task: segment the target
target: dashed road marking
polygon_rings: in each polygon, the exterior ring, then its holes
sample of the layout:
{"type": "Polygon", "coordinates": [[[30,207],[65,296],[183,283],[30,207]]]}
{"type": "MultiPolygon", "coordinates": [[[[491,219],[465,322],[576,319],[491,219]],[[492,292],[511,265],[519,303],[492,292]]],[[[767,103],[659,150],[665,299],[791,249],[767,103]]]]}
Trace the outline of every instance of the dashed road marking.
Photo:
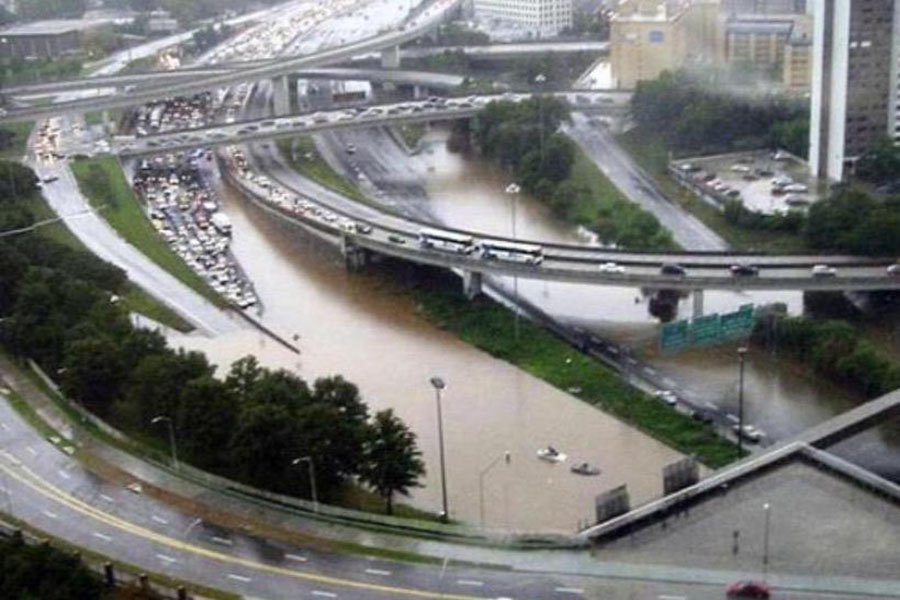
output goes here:
{"type": "Polygon", "coordinates": [[[686,600],[688,599],[684,596],[668,595],[659,595],[658,598],[660,600],[686,600]]]}
{"type": "Polygon", "coordinates": [[[93,532],[93,536],[104,541],[108,542],[112,541],[112,537],[102,533],[97,532],[93,532]]]}
{"type": "Polygon", "coordinates": [[[111,503],[115,501],[113,498],[105,494],[100,494],[100,498],[107,502],[111,502],[111,503]]]}
{"type": "Polygon", "coordinates": [[[307,562],[307,558],[298,555],[292,554],[285,554],[284,559],[289,560],[297,562],[307,562]]]}
{"type": "Polygon", "coordinates": [[[337,598],[337,594],[330,592],[323,591],[319,590],[312,590],[311,593],[314,596],[329,598],[337,598]]]}
{"type": "Polygon", "coordinates": [[[4,422],[0,422],[0,428],[1,426],[4,431],[10,431],[10,429],[9,425],[4,422]]]}
{"type": "Polygon", "coordinates": [[[51,511],[47,510],[42,510],[43,514],[48,517],[52,519],[57,519],[58,515],[55,513],[51,511]]]}
{"type": "Polygon", "coordinates": [[[151,519],[156,522],[163,525],[169,525],[168,521],[162,518],[152,514],[151,519]]]}
{"type": "Polygon", "coordinates": [[[656,375],[656,370],[651,367],[647,366],[646,365],[643,369],[645,373],[652,376],[656,375]]]}
{"type": "Polygon", "coordinates": [[[247,583],[251,581],[250,577],[230,573],[226,575],[230,579],[238,581],[245,583],[247,583]]]}
{"type": "Polygon", "coordinates": [[[728,413],[725,417],[730,421],[734,423],[738,423],[739,421],[738,417],[734,414],[728,413]]]}
{"type": "Polygon", "coordinates": [[[57,471],[62,478],[67,480],[71,478],[69,474],[62,470],[57,471]]]}
{"type": "Polygon", "coordinates": [[[211,539],[212,541],[221,545],[231,546],[233,545],[233,541],[229,539],[215,536],[212,536],[211,539]]]}
{"type": "Polygon", "coordinates": [[[675,387],[676,383],[671,379],[667,377],[663,377],[662,382],[668,387],[675,387]]]}
{"type": "Polygon", "coordinates": [[[381,576],[389,576],[391,575],[391,571],[376,569],[375,569],[368,568],[364,571],[369,574],[381,576]]]}
{"type": "Polygon", "coordinates": [[[708,408],[717,411],[719,410],[719,406],[717,404],[708,401],[703,404],[708,408]]]}
{"type": "Polygon", "coordinates": [[[27,446],[26,449],[32,456],[36,457],[38,454],[37,450],[30,446],[27,446]]]}
{"type": "Polygon", "coordinates": [[[171,563],[175,563],[178,561],[175,558],[164,554],[158,554],[156,555],[158,559],[164,562],[171,563]]]}
{"type": "Polygon", "coordinates": [[[474,580],[461,579],[457,580],[457,584],[463,586],[480,587],[484,585],[482,581],[474,580]]]}
{"type": "Polygon", "coordinates": [[[555,587],[555,591],[559,593],[572,594],[583,594],[584,590],[580,588],[564,587],[555,587]]]}

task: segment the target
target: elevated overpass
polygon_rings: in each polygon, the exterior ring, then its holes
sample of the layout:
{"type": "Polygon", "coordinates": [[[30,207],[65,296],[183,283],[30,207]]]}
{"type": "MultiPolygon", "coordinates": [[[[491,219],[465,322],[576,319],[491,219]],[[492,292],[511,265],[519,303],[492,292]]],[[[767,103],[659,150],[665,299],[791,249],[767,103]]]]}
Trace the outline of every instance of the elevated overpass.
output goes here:
{"type": "MultiPolygon", "coordinates": [[[[231,62],[161,71],[83,78],[8,87],[0,90],[0,95],[11,98],[34,95],[57,94],[62,92],[83,91],[110,88],[122,89],[131,86],[139,88],[177,84],[203,77],[237,73],[243,70],[275,65],[279,62],[299,57],[285,57],[285,58],[231,62]]],[[[404,48],[400,50],[400,58],[419,58],[451,52],[460,52],[475,57],[513,58],[525,55],[547,53],[608,52],[608,42],[589,42],[540,42],[513,44],[499,44],[479,46],[449,46],[404,48]]],[[[345,69],[306,69],[296,73],[302,77],[317,77],[326,70],[334,73],[333,79],[351,79],[354,71],[371,74],[363,78],[374,81],[391,81],[405,84],[404,77],[395,73],[426,73],[419,71],[403,71],[370,68],[360,69],[350,67],[345,69]],[[399,77],[398,81],[391,77],[399,77]]],[[[381,55],[371,54],[353,57],[352,61],[372,59],[381,55]]],[[[410,81],[410,83],[428,84],[428,81],[410,81]]],[[[429,75],[438,76],[443,74],[434,73],[429,75]]],[[[458,77],[450,74],[445,77],[458,77]]]]}
{"type": "Polygon", "coordinates": [[[449,14],[460,7],[463,0],[438,0],[430,11],[419,16],[398,30],[393,30],[343,46],[323,50],[303,56],[282,58],[244,69],[188,78],[136,90],[131,93],[99,97],[81,98],[45,106],[10,109],[0,122],[32,121],[62,114],[75,114],[84,112],[129,107],[177,95],[187,95],[234,85],[242,82],[278,78],[301,71],[344,61],[357,55],[382,50],[386,52],[386,62],[390,65],[399,63],[399,45],[421,36],[437,25],[449,14]]]}
{"type": "MultiPolygon", "coordinates": [[[[519,101],[530,98],[532,94],[500,94],[476,95],[465,98],[451,98],[438,105],[423,101],[404,102],[362,107],[357,110],[341,109],[279,117],[268,117],[207,126],[202,128],[186,129],[141,137],[131,140],[114,142],[112,149],[122,156],[138,156],[166,151],[179,151],[202,147],[211,147],[289,137],[328,130],[405,124],[421,122],[435,122],[472,117],[492,100],[508,100],[519,101]]],[[[565,98],[575,107],[584,110],[623,113],[626,109],[631,94],[615,91],[592,91],[588,92],[558,92],[553,95],[565,98]]]]}

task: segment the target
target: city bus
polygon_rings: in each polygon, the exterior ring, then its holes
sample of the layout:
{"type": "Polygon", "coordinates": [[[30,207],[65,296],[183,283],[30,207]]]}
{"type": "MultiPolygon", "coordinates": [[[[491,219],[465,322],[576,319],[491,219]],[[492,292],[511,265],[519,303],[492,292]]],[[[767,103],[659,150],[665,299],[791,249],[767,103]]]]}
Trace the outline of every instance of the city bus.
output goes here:
{"type": "Polygon", "coordinates": [[[541,264],[544,258],[542,246],[538,245],[496,240],[480,240],[479,245],[483,258],[520,262],[533,265],[537,265],[541,264]]]}
{"type": "Polygon", "coordinates": [[[474,239],[469,235],[429,228],[423,228],[418,233],[419,242],[423,247],[456,252],[466,254],[470,254],[474,249],[474,239]]]}

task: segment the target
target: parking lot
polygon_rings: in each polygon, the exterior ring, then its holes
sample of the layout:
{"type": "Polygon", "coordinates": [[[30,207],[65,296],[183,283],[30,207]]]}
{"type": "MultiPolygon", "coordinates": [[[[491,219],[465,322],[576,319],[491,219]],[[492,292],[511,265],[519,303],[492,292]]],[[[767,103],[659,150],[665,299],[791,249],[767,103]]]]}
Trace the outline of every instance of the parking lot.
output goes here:
{"type": "Polygon", "coordinates": [[[673,161],[670,166],[670,173],[709,200],[720,206],[730,199],[740,200],[750,210],[767,214],[773,214],[790,210],[804,210],[827,193],[827,183],[812,176],[805,162],[786,152],[757,151],[704,157],[696,157],[673,161]]]}

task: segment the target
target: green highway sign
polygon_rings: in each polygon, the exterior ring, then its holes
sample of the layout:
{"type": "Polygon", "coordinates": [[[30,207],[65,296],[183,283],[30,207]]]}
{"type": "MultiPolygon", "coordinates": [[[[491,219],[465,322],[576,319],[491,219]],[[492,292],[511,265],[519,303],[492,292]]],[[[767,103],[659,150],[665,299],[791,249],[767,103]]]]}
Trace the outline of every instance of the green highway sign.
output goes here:
{"type": "Polygon", "coordinates": [[[686,320],[681,320],[670,323],[664,324],[661,329],[660,345],[662,350],[673,350],[686,348],[689,344],[689,322],[686,320]]]}
{"type": "Polygon", "coordinates": [[[670,323],[663,324],[660,330],[660,349],[664,351],[679,350],[692,346],[699,346],[717,343],[727,339],[748,336],[752,331],[754,323],[754,304],[746,304],[739,307],[737,311],[720,315],[715,314],[699,317],[692,320],[681,320],[670,323]]]}
{"type": "Polygon", "coordinates": [[[720,341],[721,337],[720,318],[718,314],[714,314],[706,316],[699,317],[692,320],[691,327],[691,340],[693,346],[701,345],[713,343],[720,341]]]}

